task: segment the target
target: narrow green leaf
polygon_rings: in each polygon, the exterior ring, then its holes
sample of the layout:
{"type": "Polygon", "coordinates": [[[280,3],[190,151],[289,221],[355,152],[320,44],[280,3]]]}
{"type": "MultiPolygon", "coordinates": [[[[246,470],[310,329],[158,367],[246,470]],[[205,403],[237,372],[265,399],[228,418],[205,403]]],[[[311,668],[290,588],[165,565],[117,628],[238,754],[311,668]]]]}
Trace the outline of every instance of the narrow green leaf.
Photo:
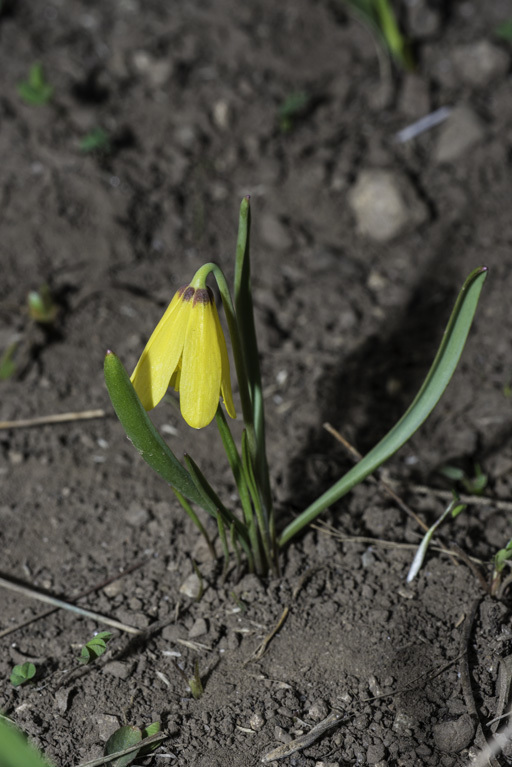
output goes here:
{"type": "Polygon", "coordinates": [[[104,368],[105,379],[110,398],[117,415],[128,437],[145,461],[167,482],[187,498],[202,508],[208,511],[203,502],[188,471],[180,463],[156,429],[143,407],[138,397],[127,373],[119,359],[114,353],[109,351],[105,357],[104,368]]]}
{"type": "Polygon", "coordinates": [[[253,414],[254,434],[254,446],[249,433],[249,445],[257,483],[268,517],[272,516],[272,502],[265,443],[265,431],[264,406],[256,331],[255,327],[251,283],[250,260],[250,197],[245,197],[240,205],[239,227],[236,250],[234,289],[234,300],[237,325],[240,336],[246,376],[248,381],[253,414]]]}
{"type": "Polygon", "coordinates": [[[355,466],[343,477],[313,503],[285,528],[279,540],[279,545],[284,546],[290,539],[311,522],[325,509],[343,496],[375,470],[405,444],[429,415],[441,397],[456,368],[463,350],[476,309],[481,290],[487,274],[487,267],[481,267],[476,269],[468,276],[458,297],[433,364],[418,394],[405,414],[374,448],[355,466]]]}

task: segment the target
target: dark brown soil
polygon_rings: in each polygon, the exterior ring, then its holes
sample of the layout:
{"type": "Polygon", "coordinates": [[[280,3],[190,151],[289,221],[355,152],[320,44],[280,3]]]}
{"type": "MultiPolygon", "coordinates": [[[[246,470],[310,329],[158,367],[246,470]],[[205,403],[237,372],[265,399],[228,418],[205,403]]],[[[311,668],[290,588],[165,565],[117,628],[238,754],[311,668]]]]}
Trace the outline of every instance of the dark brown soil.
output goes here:
{"type": "MultiPolygon", "coordinates": [[[[107,655],[84,670],[78,664],[79,647],[103,626],[62,610],[2,638],[0,705],[57,766],[77,765],[102,754],[105,740],[117,726],[161,721],[170,736],[148,763],[201,767],[256,766],[264,754],[339,708],[347,717],[320,740],[283,762],[298,767],[321,765],[463,766],[482,744],[462,684],[466,649],[477,712],[484,725],[496,715],[498,668],[511,647],[508,608],[488,597],[467,565],[432,550],[415,583],[404,582],[421,530],[377,485],[366,483],[322,517],[332,528],[311,530],[282,554],[283,578],[263,582],[248,574],[221,583],[222,562],[214,562],[166,487],[133,450],[111,410],[102,375],[103,354],[112,347],[130,371],[173,292],[205,261],[216,260],[231,276],[239,201],[248,192],[252,199],[254,292],[266,395],[269,457],[280,526],[351,466],[349,457],[321,425],[327,420],[362,451],[371,447],[405,409],[428,370],[458,290],[471,269],[484,263],[491,269],[460,368],[432,418],[385,469],[385,475],[418,515],[431,524],[447,503],[433,489],[450,489],[437,470],[448,463],[473,473],[475,461],[489,477],[485,498],[444,527],[439,538],[486,562],[510,537],[512,446],[510,296],[512,292],[512,84],[509,64],[482,82],[472,82],[454,62],[454,50],[487,39],[507,57],[511,51],[493,32],[511,9],[505,1],[433,3],[434,29],[420,29],[408,2],[401,9],[419,64],[415,78],[381,68],[373,39],[335,0],[166,2],[4,1],[0,13],[0,67],[1,353],[15,342],[15,375],[0,383],[0,418],[5,421],[102,407],[108,415],[97,420],[0,431],[2,488],[0,531],[3,575],[68,599],[144,559],[137,570],[80,601],[81,605],[150,632],[137,644],[116,631],[107,655]],[[392,241],[380,242],[360,234],[347,200],[361,169],[387,168],[405,177],[427,213],[423,223],[407,226],[392,241]],[[480,139],[450,162],[435,160],[442,125],[403,145],[393,141],[397,131],[439,106],[467,104],[480,122],[480,139]],[[16,89],[35,61],[41,61],[55,94],[48,106],[24,105],[16,89]],[[26,313],[26,293],[48,283],[61,312],[53,330],[35,325],[26,313]],[[290,132],[281,131],[277,112],[287,97],[302,90],[311,98],[290,132]],[[79,141],[98,125],[110,134],[109,154],[83,154],[79,141]],[[38,665],[37,681],[15,690],[8,681],[11,667],[27,659],[38,665]],[[196,562],[205,584],[199,602],[179,591],[196,562]],[[193,701],[175,664],[191,677],[196,659],[206,692],[193,701]],[[287,607],[289,615],[260,661],[247,662],[287,607]],[[468,639],[464,633],[479,598],[468,639]],[[400,543],[399,549],[365,539],[400,543]]],[[[189,450],[227,500],[234,487],[213,425],[199,434],[188,428],[173,408],[163,404],[153,414],[179,454],[189,450]]],[[[43,605],[1,589],[0,630],[41,613],[43,605]]]]}

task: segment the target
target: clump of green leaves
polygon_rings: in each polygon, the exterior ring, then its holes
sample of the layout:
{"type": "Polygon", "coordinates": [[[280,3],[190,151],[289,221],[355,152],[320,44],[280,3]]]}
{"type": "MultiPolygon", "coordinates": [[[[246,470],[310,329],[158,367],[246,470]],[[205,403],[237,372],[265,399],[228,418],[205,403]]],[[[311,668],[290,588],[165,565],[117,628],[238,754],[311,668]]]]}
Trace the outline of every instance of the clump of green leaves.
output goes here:
{"type": "Polygon", "coordinates": [[[20,686],[24,684],[34,677],[36,673],[36,666],[30,662],[25,662],[25,663],[14,666],[9,679],[13,686],[20,686]]]}
{"type": "Polygon", "coordinates": [[[488,475],[483,473],[479,464],[475,462],[474,467],[474,476],[470,478],[465,471],[457,467],[449,465],[445,466],[440,469],[440,473],[447,478],[460,483],[466,492],[473,495],[481,495],[488,484],[488,475]]]}
{"type": "Polygon", "coordinates": [[[42,284],[38,290],[30,291],[27,297],[27,302],[29,314],[32,319],[39,323],[47,325],[52,325],[56,320],[58,313],[58,307],[54,300],[49,287],[47,284],[42,284]]]}
{"type": "Polygon", "coordinates": [[[506,562],[512,558],[512,540],[511,538],[504,548],[499,550],[494,557],[494,567],[496,572],[501,573],[504,567],[506,562]]]}
{"type": "Polygon", "coordinates": [[[110,639],[112,635],[110,631],[104,631],[96,634],[81,648],[80,661],[83,664],[88,664],[103,655],[107,648],[107,643],[110,639]]]}
{"type": "Polygon", "coordinates": [[[105,756],[113,755],[121,751],[128,749],[141,743],[141,747],[110,761],[109,763],[111,767],[126,767],[130,764],[138,757],[143,757],[158,747],[159,742],[143,745],[144,740],[159,733],[161,726],[159,722],[155,722],[144,728],[140,728],[136,726],[124,726],[115,731],[110,737],[106,743],[104,752],[105,756]]]}
{"type": "Polygon", "coordinates": [[[288,133],[292,131],[297,121],[304,116],[310,105],[311,101],[310,97],[305,91],[297,91],[288,95],[278,110],[278,118],[280,130],[284,133],[288,133]]]}
{"type": "Polygon", "coordinates": [[[53,95],[54,89],[48,82],[45,77],[43,68],[41,63],[37,62],[31,66],[27,80],[18,84],[17,89],[22,100],[31,105],[43,105],[48,103],[51,99],[53,95]]]}
{"type": "Polygon", "coordinates": [[[408,40],[402,35],[394,12],[389,0],[345,0],[359,20],[373,31],[384,49],[388,51],[396,62],[406,70],[414,70],[414,62],[408,40]]]}
{"type": "MultiPolygon", "coordinates": [[[[242,200],[236,251],[233,299],[225,276],[216,264],[208,263],[198,269],[186,291],[176,293],[177,314],[167,312],[164,318],[165,333],[173,333],[171,318],[186,317],[180,312],[197,311],[183,296],[204,289],[206,277],[211,274],[217,282],[230,334],[245,427],[239,448],[230,431],[219,397],[218,384],[228,372],[222,368],[222,354],[213,360],[208,380],[216,381],[211,391],[204,384],[204,371],[213,357],[206,348],[190,355],[194,362],[188,371],[189,379],[210,403],[217,404],[215,419],[239,495],[239,515],[224,503],[190,455],[185,453],[183,465],[151,421],[134,385],[119,358],[111,351],[107,352],[104,365],[105,378],[111,401],[128,437],[147,463],[170,485],[185,510],[201,531],[192,503],[216,520],[225,556],[229,556],[228,537],[237,562],[243,552],[247,558],[249,571],[264,575],[271,571],[279,575],[279,553],[297,534],[373,472],[410,439],[435,407],[455,370],[464,346],[487,272],[487,267],[478,267],[468,277],[456,301],[438,352],[423,384],[407,411],[382,439],[353,467],[305,509],[277,535],[265,444],[264,396],[261,378],[250,281],[249,246],[249,197],[242,200]]],[[[176,367],[166,371],[165,350],[152,349],[147,368],[150,385],[155,368],[159,370],[160,384],[176,383],[176,367]]],[[[185,332],[177,346],[176,363],[191,340],[185,332]]],[[[212,414],[208,413],[210,420],[189,424],[200,429],[210,423],[212,414]]],[[[216,324],[207,331],[219,341],[219,332],[216,324]]],[[[225,402],[231,398],[227,381],[222,394],[225,402]]],[[[214,319],[212,307],[210,312],[208,322],[214,319]]],[[[164,395],[160,390],[156,402],[164,395]]],[[[148,410],[155,405],[147,402],[148,410]]]]}
{"type": "Polygon", "coordinates": [[[81,139],[79,146],[80,150],[85,153],[101,153],[106,154],[110,152],[111,148],[111,141],[110,136],[107,131],[100,127],[97,127],[92,130],[81,139]]]}

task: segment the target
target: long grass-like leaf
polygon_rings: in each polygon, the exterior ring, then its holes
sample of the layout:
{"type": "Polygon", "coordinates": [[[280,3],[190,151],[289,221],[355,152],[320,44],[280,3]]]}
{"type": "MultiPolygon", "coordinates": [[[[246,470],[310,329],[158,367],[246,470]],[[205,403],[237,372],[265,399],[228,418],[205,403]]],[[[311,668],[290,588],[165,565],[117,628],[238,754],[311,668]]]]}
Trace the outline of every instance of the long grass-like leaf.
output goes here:
{"type": "Polygon", "coordinates": [[[127,373],[119,359],[113,352],[108,352],[105,358],[104,367],[104,373],[108,392],[116,413],[128,437],[143,458],[163,479],[184,496],[206,510],[202,499],[195,486],[189,473],[178,460],[156,429],[143,407],[138,397],[127,373]]]}
{"type": "Polygon", "coordinates": [[[476,309],[481,290],[487,274],[487,267],[479,267],[468,276],[458,297],[433,364],[421,388],[413,402],[404,415],[384,437],[362,460],[286,527],[279,539],[279,545],[283,546],[302,529],[310,523],[325,509],[343,496],[375,470],[405,444],[429,415],[441,397],[456,368],[463,350],[476,309]]]}

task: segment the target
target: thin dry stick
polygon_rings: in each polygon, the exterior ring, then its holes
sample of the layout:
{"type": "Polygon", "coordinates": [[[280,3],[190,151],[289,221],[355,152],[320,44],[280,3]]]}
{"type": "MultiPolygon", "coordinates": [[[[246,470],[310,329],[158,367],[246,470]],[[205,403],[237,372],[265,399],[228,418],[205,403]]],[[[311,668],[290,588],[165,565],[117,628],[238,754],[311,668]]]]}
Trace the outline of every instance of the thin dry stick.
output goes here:
{"type": "MultiPolygon", "coordinates": [[[[81,599],[90,594],[100,590],[146,564],[149,559],[144,559],[135,563],[114,576],[108,578],[90,588],[81,592],[73,598],[73,602],[81,599]]],[[[0,631],[0,639],[35,622],[41,619],[49,616],[58,611],[58,606],[23,621],[15,625],[0,631]]]]}
{"type": "MultiPolygon", "coordinates": [[[[413,511],[393,489],[388,483],[381,479],[377,479],[370,476],[370,481],[378,484],[399,506],[404,512],[414,519],[421,528],[426,531],[430,529],[428,525],[413,511]]],[[[361,460],[363,456],[333,427],[328,423],[324,423],[324,428],[345,446],[346,448],[357,461],[361,460]]],[[[451,550],[439,542],[440,549],[453,557],[451,550]]]]}
{"type": "Polygon", "coordinates": [[[136,634],[141,634],[140,630],[128,625],[107,617],[101,614],[81,608],[70,603],[42,593],[34,589],[14,583],[6,579],[0,577],[0,586],[29,597],[75,613],[84,617],[90,618],[100,623],[111,626],[127,633],[136,634]]]}
{"type": "Polygon", "coordinates": [[[0,421],[0,430],[23,428],[52,424],[56,424],[81,420],[88,420],[106,417],[105,411],[101,409],[77,412],[73,412],[30,418],[32,419],[22,419],[14,421],[0,421]]]}
{"type": "MultiPolygon", "coordinates": [[[[390,541],[364,536],[348,536],[341,533],[326,522],[320,521],[309,526],[325,534],[337,538],[340,542],[347,543],[365,543],[384,547],[408,550],[417,550],[417,544],[411,544],[400,542],[390,541]]],[[[460,551],[444,549],[432,544],[428,549],[453,557],[463,559],[463,561],[470,561],[479,565],[486,565],[484,561],[466,554],[462,555],[460,551]]]]}
{"type": "MultiPolygon", "coordinates": [[[[482,506],[493,505],[496,509],[506,511],[512,511],[512,501],[500,500],[485,496],[481,496],[462,494],[458,498],[463,503],[482,506]]],[[[448,499],[452,500],[453,496],[451,490],[433,489],[423,485],[413,484],[407,488],[416,493],[430,495],[442,499],[448,499]]]]}
{"type": "Polygon", "coordinates": [[[251,656],[244,662],[244,666],[251,662],[257,661],[263,656],[267,649],[268,645],[275,635],[280,630],[286,619],[290,608],[285,607],[277,624],[261,643],[251,656]]]}
{"type": "Polygon", "coordinates": [[[262,757],[261,762],[266,763],[284,758],[298,751],[311,745],[329,730],[338,725],[345,716],[344,714],[338,711],[333,711],[323,720],[316,725],[309,731],[290,742],[276,748],[262,757]]]}

